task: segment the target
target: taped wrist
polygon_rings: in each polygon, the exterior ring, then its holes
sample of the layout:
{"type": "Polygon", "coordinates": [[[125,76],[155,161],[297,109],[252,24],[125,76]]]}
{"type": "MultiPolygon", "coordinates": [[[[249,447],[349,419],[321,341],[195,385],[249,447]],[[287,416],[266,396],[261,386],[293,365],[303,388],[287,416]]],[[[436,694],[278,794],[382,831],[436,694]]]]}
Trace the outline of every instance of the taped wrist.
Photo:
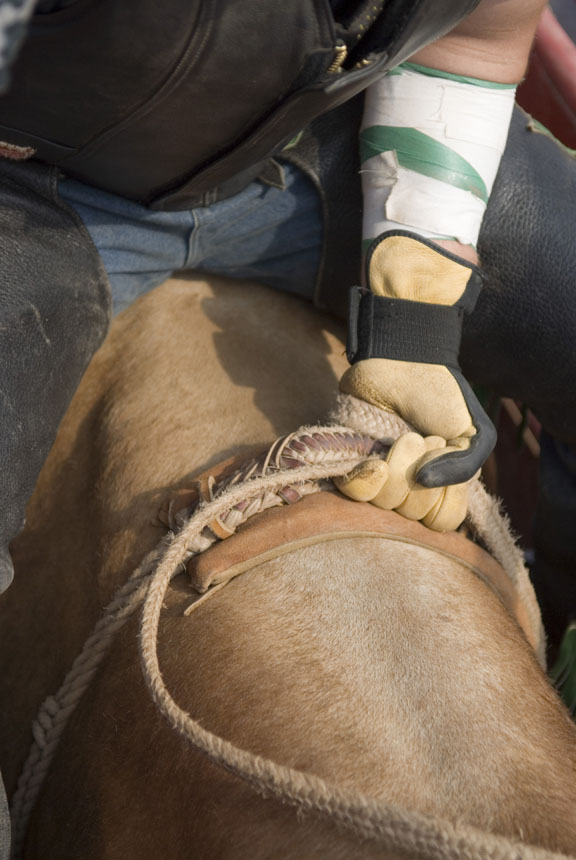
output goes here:
{"type": "Polygon", "coordinates": [[[506,142],[514,103],[515,86],[460,76],[410,63],[405,63],[368,87],[360,139],[360,154],[364,204],[363,236],[366,241],[383,231],[405,226],[425,237],[451,238],[476,247],[482,220],[506,142]]]}

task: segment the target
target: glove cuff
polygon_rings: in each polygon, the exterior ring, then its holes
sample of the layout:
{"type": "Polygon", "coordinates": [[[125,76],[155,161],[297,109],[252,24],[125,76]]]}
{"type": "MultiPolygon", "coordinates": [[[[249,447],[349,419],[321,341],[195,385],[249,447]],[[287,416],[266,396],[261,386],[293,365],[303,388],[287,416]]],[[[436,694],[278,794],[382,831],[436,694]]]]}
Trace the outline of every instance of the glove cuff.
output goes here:
{"type": "Polygon", "coordinates": [[[423,237],[405,230],[392,230],[379,235],[368,248],[365,259],[365,283],[374,294],[382,297],[450,306],[458,306],[468,313],[473,310],[482,286],[482,274],[478,266],[461,258],[423,237]]]}
{"type": "Polygon", "coordinates": [[[419,363],[439,364],[454,369],[459,369],[458,357],[464,313],[473,311],[482,285],[482,277],[478,267],[459,258],[429,241],[408,231],[388,231],[375,239],[368,252],[366,260],[367,277],[376,274],[371,260],[379,247],[395,237],[405,241],[394,243],[395,251],[406,248],[406,256],[396,257],[392,279],[406,279],[410,285],[412,295],[418,292],[419,273],[426,276],[429,265],[433,272],[433,278],[443,280],[445,265],[440,258],[450,261],[446,276],[454,278],[454,272],[463,285],[458,291],[459,298],[453,303],[437,303],[380,295],[367,288],[353,287],[350,292],[347,344],[347,357],[351,364],[369,358],[384,358],[419,363]],[[421,245],[426,247],[426,257],[418,259],[414,266],[414,249],[421,245]]]}

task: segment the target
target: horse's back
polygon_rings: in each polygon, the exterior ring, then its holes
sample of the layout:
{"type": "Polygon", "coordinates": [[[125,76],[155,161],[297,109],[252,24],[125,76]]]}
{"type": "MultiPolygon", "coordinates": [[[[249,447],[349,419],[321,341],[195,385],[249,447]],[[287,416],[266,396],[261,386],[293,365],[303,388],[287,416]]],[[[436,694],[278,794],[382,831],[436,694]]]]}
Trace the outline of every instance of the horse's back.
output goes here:
{"type": "MultiPolygon", "coordinates": [[[[576,831],[574,811],[574,734],[515,624],[496,597],[469,569],[428,549],[379,538],[350,538],[296,551],[241,574],[189,615],[184,615],[192,597],[184,575],[173,581],[163,615],[158,647],[162,675],[177,704],[209,731],[255,754],[327,780],[329,784],[430,816],[569,851],[576,831]],[[518,708],[528,689],[532,707],[518,708]]],[[[32,824],[28,857],[51,859],[44,846],[58,845],[54,860],[77,857],[77,844],[83,844],[83,860],[106,858],[149,860],[162,856],[186,860],[192,844],[201,858],[367,858],[382,857],[381,849],[314,815],[302,817],[275,800],[266,799],[189,747],[159,715],[140,676],[137,644],[139,619],[134,619],[118,636],[109,655],[73,717],[54,762],[32,824]]]]}
{"type": "MultiPolygon", "coordinates": [[[[192,596],[184,576],[173,581],[162,618],[159,648],[161,670],[178,703],[205,727],[254,752],[345,787],[428,814],[515,836],[521,828],[526,838],[565,850],[576,841],[574,730],[552,694],[516,624],[496,598],[470,571],[425,549],[379,539],[348,539],[297,551],[254,568],[228,584],[188,617],[182,613],[192,596]]],[[[94,360],[64,422],[29,509],[27,529],[16,544],[17,580],[0,607],[0,648],[7,656],[0,685],[4,701],[2,762],[11,788],[30,741],[29,724],[42,698],[55,691],[110,596],[163,534],[156,512],[174,490],[226,456],[251,452],[276,436],[321,418],[330,406],[337,379],[345,364],[341,342],[329,318],[312,312],[304,303],[253,285],[175,281],[144,298],[118,319],[108,340],[94,360]]],[[[33,816],[26,852],[28,859],[155,860],[159,857],[249,858],[382,858],[382,851],[313,816],[302,818],[276,800],[266,800],[185,745],[159,716],[140,677],[135,617],[121,632],[67,728],[33,816]]]]}

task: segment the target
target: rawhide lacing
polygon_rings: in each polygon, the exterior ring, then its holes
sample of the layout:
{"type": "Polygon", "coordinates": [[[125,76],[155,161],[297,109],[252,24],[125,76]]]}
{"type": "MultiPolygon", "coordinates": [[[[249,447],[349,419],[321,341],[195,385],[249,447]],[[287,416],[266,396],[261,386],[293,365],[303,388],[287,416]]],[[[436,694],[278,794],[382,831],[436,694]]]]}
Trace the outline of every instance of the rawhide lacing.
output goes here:
{"type": "MultiPolygon", "coordinates": [[[[289,479],[293,470],[324,465],[333,468],[335,462],[353,457],[359,458],[360,462],[366,459],[385,455],[389,446],[367,435],[343,427],[303,429],[277,440],[266,452],[242,465],[231,474],[219,479],[209,478],[205,487],[200,488],[200,502],[173,515],[171,527],[173,531],[178,531],[188,523],[202,502],[214,502],[236,487],[244,485],[246,490],[256,490],[256,481],[267,476],[283,475],[289,479]]],[[[213,519],[188,546],[188,557],[206,550],[218,539],[224,539],[234,534],[240,525],[256,514],[273,507],[294,504],[307,495],[318,492],[328,485],[328,477],[316,479],[292,481],[278,487],[263,486],[260,492],[254,492],[213,519]]]]}
{"type": "MultiPolygon", "coordinates": [[[[346,474],[369,457],[377,456],[403,429],[393,417],[384,413],[379,417],[380,432],[368,435],[355,427],[308,427],[274,444],[266,457],[247,466],[242,480],[238,476],[211,487],[210,498],[200,504],[189,520],[181,516],[179,533],[170,532],[117,593],[80,654],[58,693],[43,704],[34,727],[34,743],[25,765],[13,801],[13,860],[20,857],[28,819],[68,718],[91,681],[115,633],[142,603],[143,609],[140,636],[142,668],[150,694],[168,723],[189,743],[215,763],[246,782],[262,796],[276,798],[301,811],[322,816],[365,839],[375,840],[388,852],[405,853],[418,860],[561,860],[560,855],[445,821],[440,821],[330,784],[316,776],[289,768],[248,752],[206,730],[178,706],[164,685],[158,660],[157,643],[159,620],[167,588],[187,558],[217,539],[210,525],[218,521],[228,531],[238,519],[246,519],[249,512],[296,500],[296,496],[319,490],[322,480],[346,474]]],[[[515,563],[517,551],[506,525],[478,481],[471,495],[472,518],[489,548],[498,547],[497,557],[514,580],[522,576],[515,563]],[[497,520],[495,543],[489,536],[497,520]]],[[[193,605],[197,608],[222,586],[218,586],[193,605]]]]}

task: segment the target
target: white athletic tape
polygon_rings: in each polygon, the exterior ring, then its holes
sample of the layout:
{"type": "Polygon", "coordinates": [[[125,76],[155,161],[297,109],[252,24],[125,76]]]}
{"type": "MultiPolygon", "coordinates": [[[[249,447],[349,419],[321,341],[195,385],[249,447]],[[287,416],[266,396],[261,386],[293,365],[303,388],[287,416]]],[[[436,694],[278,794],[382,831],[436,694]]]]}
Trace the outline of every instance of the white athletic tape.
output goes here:
{"type": "MultiPolygon", "coordinates": [[[[505,146],[514,102],[515,88],[493,88],[424,74],[403,68],[379,80],[368,89],[361,134],[364,139],[364,156],[376,153],[363,161],[361,170],[364,195],[364,238],[371,238],[395,226],[408,227],[427,237],[450,236],[465,244],[476,245],[482,219],[505,146]],[[470,168],[470,175],[478,180],[476,190],[468,190],[465,173],[450,173],[450,159],[454,153],[457,162],[470,168]],[[406,149],[379,151],[385,144],[391,132],[406,143],[406,149]],[[380,130],[384,143],[377,143],[380,130]],[[428,171],[434,175],[427,175],[419,170],[428,171]]],[[[469,187],[474,186],[474,179],[470,179],[469,187]]]]}

